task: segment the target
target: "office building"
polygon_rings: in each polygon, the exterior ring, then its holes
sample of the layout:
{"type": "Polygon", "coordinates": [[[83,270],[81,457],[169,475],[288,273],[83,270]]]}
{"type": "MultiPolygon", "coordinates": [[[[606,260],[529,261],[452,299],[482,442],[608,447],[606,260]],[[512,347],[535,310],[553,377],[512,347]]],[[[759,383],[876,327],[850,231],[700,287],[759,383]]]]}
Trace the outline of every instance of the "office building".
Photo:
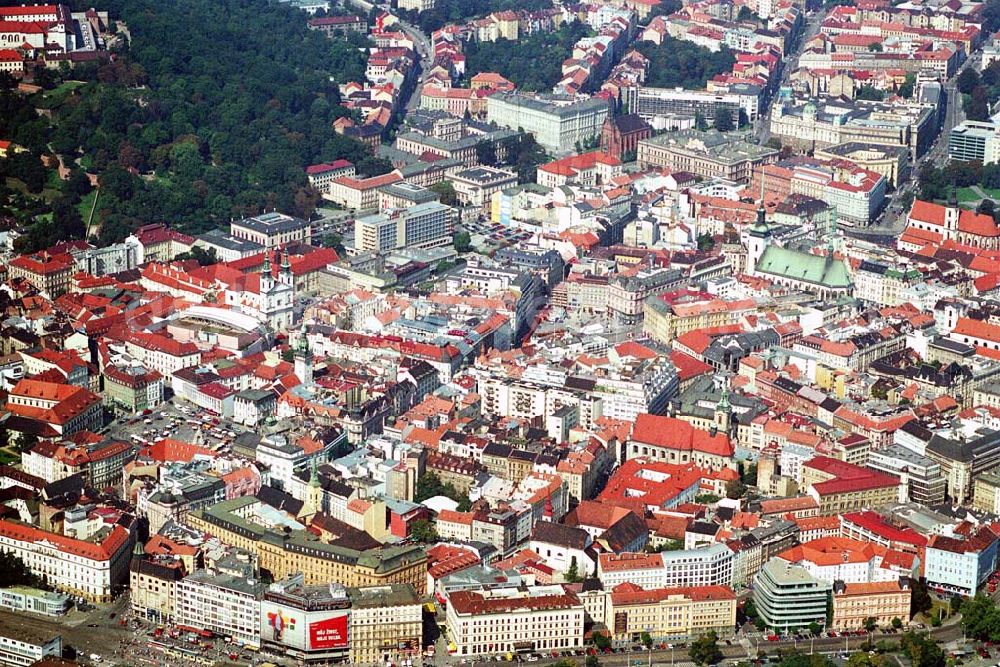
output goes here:
{"type": "Polygon", "coordinates": [[[754,579],[753,599],[760,618],[765,622],[768,628],[785,630],[808,627],[813,622],[825,625],[828,605],[832,588],[831,582],[812,577],[804,567],[790,564],[780,559],[772,559],[763,566],[754,579]]]}
{"type": "Polygon", "coordinates": [[[456,648],[455,656],[471,656],[489,654],[547,652],[578,648],[583,645],[584,606],[575,593],[565,591],[561,585],[524,587],[524,589],[502,588],[480,591],[463,590],[450,593],[446,612],[448,636],[456,648]]]}
{"type": "Polygon", "coordinates": [[[534,135],[537,142],[548,151],[554,153],[564,153],[573,150],[577,144],[589,141],[601,134],[602,127],[609,113],[609,106],[606,100],[597,97],[577,101],[552,98],[530,97],[515,93],[499,93],[489,97],[487,103],[487,116],[488,122],[514,130],[522,129],[534,135]]]}
{"type": "Polygon", "coordinates": [[[422,646],[422,620],[423,606],[413,587],[402,583],[382,586],[351,588],[347,591],[351,603],[350,626],[350,663],[356,665],[373,663],[386,664],[399,664],[404,660],[414,658],[420,654],[422,646]]]}
{"type": "Polygon", "coordinates": [[[668,133],[640,141],[638,145],[637,161],[644,167],[666,167],[672,171],[685,171],[707,179],[718,178],[745,183],[751,180],[754,170],[760,165],[776,162],[780,154],[777,150],[751,143],[748,136],[738,133],[722,133],[712,129],[704,133],[694,129],[678,132],[668,133]]]}
{"type": "Polygon", "coordinates": [[[360,252],[374,252],[383,253],[400,248],[432,248],[446,246],[452,244],[453,224],[452,214],[454,210],[440,202],[432,201],[405,209],[393,209],[377,214],[359,218],[355,222],[355,247],[360,252]]]}
{"type": "Polygon", "coordinates": [[[309,244],[311,240],[311,226],[308,221],[276,212],[270,212],[253,217],[231,222],[230,234],[234,237],[259,244],[265,248],[269,248],[294,242],[299,242],[309,244]]]}
{"type": "Polygon", "coordinates": [[[948,142],[948,155],[950,159],[958,161],[977,162],[984,164],[995,163],[1000,159],[1000,127],[993,120],[987,121],[980,121],[966,120],[951,129],[948,142]]]}
{"type": "Polygon", "coordinates": [[[266,584],[253,579],[205,570],[197,570],[177,583],[175,617],[178,624],[209,631],[221,636],[230,636],[236,644],[260,647],[260,624],[261,600],[266,584]]]}

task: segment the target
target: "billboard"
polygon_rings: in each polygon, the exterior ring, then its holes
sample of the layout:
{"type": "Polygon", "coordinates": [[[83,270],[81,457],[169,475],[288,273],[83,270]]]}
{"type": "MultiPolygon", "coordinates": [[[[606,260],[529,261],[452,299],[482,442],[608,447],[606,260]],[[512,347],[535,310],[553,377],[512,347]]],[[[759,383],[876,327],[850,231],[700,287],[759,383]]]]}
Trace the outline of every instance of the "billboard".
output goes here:
{"type": "Polygon", "coordinates": [[[339,616],[335,616],[309,624],[309,650],[322,650],[348,647],[348,616],[344,614],[339,616]]]}
{"type": "Polygon", "coordinates": [[[343,609],[320,611],[307,611],[271,600],[263,600],[261,606],[260,628],[262,641],[279,644],[302,651],[316,651],[343,648],[348,647],[348,638],[349,610],[343,609]]]}

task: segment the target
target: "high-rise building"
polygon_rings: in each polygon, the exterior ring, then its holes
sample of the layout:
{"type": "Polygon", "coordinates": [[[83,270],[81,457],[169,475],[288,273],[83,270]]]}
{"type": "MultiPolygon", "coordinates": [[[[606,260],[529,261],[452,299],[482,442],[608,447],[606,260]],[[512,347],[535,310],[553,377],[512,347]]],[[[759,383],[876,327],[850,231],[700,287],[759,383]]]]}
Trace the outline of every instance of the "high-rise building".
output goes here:
{"type": "Polygon", "coordinates": [[[374,215],[358,218],[355,222],[355,247],[362,252],[386,252],[399,248],[431,248],[451,245],[453,232],[452,215],[453,209],[439,202],[432,201],[405,209],[393,209],[374,215]]]}

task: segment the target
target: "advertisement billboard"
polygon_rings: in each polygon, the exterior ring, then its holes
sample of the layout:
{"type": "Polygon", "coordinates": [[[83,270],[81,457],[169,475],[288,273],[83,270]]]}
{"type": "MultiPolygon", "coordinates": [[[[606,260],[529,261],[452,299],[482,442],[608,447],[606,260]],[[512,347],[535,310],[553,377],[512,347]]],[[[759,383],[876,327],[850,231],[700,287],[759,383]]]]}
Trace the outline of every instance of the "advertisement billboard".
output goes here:
{"type": "Polygon", "coordinates": [[[309,624],[309,650],[322,650],[348,647],[348,617],[346,613],[338,616],[334,616],[309,624]]]}
{"type": "Polygon", "coordinates": [[[307,611],[269,600],[263,600],[261,607],[261,639],[266,642],[279,644],[289,648],[301,651],[316,651],[346,648],[348,644],[349,611],[345,609],[318,611],[307,611]]]}

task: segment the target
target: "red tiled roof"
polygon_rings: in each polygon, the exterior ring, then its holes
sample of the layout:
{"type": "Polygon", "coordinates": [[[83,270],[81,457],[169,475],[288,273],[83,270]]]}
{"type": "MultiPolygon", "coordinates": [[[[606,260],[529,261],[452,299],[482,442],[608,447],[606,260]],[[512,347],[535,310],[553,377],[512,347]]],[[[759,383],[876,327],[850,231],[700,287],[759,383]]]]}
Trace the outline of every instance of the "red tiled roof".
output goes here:
{"type": "Polygon", "coordinates": [[[110,559],[126,546],[128,539],[128,532],[124,527],[117,525],[112,528],[110,532],[100,544],[68,537],[46,531],[27,525],[0,519],[0,536],[21,542],[30,543],[47,542],[57,547],[61,552],[84,559],[98,561],[106,561],[110,559]]]}
{"type": "Polygon", "coordinates": [[[697,429],[687,422],[671,417],[646,414],[640,414],[636,419],[631,439],[636,442],[671,449],[686,451],[697,451],[724,457],[731,457],[736,449],[727,434],[719,432],[713,435],[709,432],[697,429]]]}

